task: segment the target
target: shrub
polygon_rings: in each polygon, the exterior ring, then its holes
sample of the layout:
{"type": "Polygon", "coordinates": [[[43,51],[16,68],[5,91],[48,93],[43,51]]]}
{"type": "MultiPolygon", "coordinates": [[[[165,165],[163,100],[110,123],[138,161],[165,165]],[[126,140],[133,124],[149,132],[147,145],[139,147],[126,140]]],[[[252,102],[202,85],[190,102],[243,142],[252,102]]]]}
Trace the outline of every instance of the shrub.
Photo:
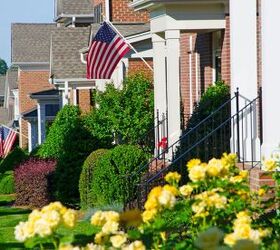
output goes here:
{"type": "Polygon", "coordinates": [[[45,142],[39,149],[37,154],[41,157],[46,158],[53,158],[57,159],[57,167],[55,172],[54,187],[53,191],[56,199],[66,203],[77,203],[79,199],[79,193],[78,188],[79,178],[84,160],[93,150],[99,147],[98,141],[94,139],[85,127],[78,107],[66,105],[62,110],[60,110],[50,128],[45,142]]]}
{"type": "Polygon", "coordinates": [[[13,171],[8,171],[3,174],[0,174],[0,194],[11,194],[15,193],[14,184],[14,180],[13,171]]]}
{"type": "Polygon", "coordinates": [[[108,151],[101,157],[96,161],[95,166],[93,170],[92,185],[92,197],[94,205],[105,205],[115,203],[126,203],[129,196],[129,192],[134,192],[131,188],[135,187],[137,183],[140,179],[135,178],[131,184],[128,178],[129,174],[132,174],[135,169],[147,161],[147,155],[140,149],[136,146],[130,145],[120,145],[108,151]]]}
{"type": "Polygon", "coordinates": [[[24,160],[27,159],[28,156],[27,153],[20,148],[18,147],[17,147],[7,155],[6,158],[2,159],[2,160],[0,163],[0,173],[3,173],[10,170],[14,170],[15,167],[24,160]]]}
{"type": "Polygon", "coordinates": [[[106,140],[107,142],[111,142],[114,140],[119,144],[137,144],[139,139],[144,136],[153,124],[153,115],[154,111],[153,102],[153,87],[150,81],[142,75],[134,75],[125,79],[123,83],[123,89],[116,89],[113,84],[108,84],[104,92],[97,91],[93,101],[98,105],[98,108],[93,110],[88,116],[86,120],[86,123],[92,134],[102,140],[106,140]]]}
{"type": "Polygon", "coordinates": [[[34,158],[30,158],[19,166],[14,172],[15,182],[15,189],[17,194],[16,199],[16,205],[26,205],[34,207],[41,207],[49,203],[51,199],[50,191],[52,183],[52,176],[54,172],[56,164],[56,160],[42,159],[34,158]]]}
{"type": "Polygon", "coordinates": [[[79,188],[81,204],[81,207],[85,209],[86,208],[93,207],[94,203],[94,195],[92,192],[92,183],[93,171],[95,167],[96,161],[106,153],[108,151],[105,149],[98,149],[90,154],[85,161],[83,165],[82,170],[80,177],[79,184],[79,188]]]}

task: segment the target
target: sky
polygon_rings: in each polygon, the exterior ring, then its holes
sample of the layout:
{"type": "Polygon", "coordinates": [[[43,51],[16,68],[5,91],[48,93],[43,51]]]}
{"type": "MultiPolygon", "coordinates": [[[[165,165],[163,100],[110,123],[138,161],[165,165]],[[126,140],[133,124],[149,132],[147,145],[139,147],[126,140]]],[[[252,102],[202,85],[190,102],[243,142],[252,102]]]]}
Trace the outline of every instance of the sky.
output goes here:
{"type": "Polygon", "coordinates": [[[31,23],[48,23],[53,22],[54,14],[54,0],[0,0],[1,3],[0,8],[0,57],[6,61],[9,66],[10,64],[11,56],[11,23],[20,23],[24,22],[31,23]]]}

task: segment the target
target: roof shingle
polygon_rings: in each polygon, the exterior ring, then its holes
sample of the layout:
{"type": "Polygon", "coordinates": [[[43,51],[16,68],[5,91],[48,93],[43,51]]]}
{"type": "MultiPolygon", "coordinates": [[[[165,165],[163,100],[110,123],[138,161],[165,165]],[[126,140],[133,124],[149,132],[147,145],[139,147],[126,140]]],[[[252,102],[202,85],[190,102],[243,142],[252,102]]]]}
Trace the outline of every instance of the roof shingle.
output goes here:
{"type": "Polygon", "coordinates": [[[56,24],[41,24],[14,23],[12,26],[12,63],[25,62],[29,63],[32,62],[49,62],[50,54],[50,37],[51,31],[56,28],[56,24]]]}
{"type": "Polygon", "coordinates": [[[77,14],[78,15],[82,15],[93,14],[93,2],[90,0],[57,0],[57,15],[59,16],[63,14],[69,15],[73,15],[77,14]]]}

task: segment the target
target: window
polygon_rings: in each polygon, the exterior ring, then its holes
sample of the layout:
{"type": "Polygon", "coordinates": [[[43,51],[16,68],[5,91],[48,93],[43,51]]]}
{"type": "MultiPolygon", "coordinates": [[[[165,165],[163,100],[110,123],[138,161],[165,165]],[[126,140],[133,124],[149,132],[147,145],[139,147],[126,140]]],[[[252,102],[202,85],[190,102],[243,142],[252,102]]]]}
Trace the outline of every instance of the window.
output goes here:
{"type": "Polygon", "coordinates": [[[99,23],[103,22],[103,18],[102,13],[103,15],[102,10],[102,4],[98,4],[98,5],[94,7],[94,23],[99,23]]]}

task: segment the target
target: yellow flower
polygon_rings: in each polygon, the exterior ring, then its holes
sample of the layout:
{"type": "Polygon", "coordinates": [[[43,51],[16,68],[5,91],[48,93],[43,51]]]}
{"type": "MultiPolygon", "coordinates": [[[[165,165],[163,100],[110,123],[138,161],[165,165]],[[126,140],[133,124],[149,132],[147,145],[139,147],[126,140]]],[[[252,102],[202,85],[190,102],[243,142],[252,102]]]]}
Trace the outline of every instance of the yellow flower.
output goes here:
{"type": "Polygon", "coordinates": [[[169,191],[165,190],[163,190],[161,194],[158,198],[159,203],[163,206],[167,208],[170,208],[174,207],[176,200],[175,196],[169,191]]]}
{"type": "Polygon", "coordinates": [[[146,202],[144,206],[146,210],[157,210],[159,207],[159,203],[157,197],[149,197],[146,202]]]}
{"type": "Polygon", "coordinates": [[[80,250],[80,248],[76,246],[77,247],[75,247],[70,244],[66,244],[66,245],[59,246],[59,250],[80,250]]]}
{"type": "Polygon", "coordinates": [[[84,250],[105,250],[105,247],[104,246],[96,245],[92,243],[88,244],[87,244],[84,250]]]}
{"type": "Polygon", "coordinates": [[[169,185],[165,185],[163,188],[163,190],[165,190],[171,192],[174,196],[178,196],[179,194],[179,192],[177,188],[173,186],[169,185]]]}
{"type": "Polygon", "coordinates": [[[23,242],[30,237],[30,236],[27,229],[27,222],[20,222],[15,228],[15,239],[20,242],[23,242]]]}
{"type": "Polygon", "coordinates": [[[157,210],[155,209],[150,209],[152,210],[147,210],[143,212],[142,217],[144,222],[146,223],[153,219],[157,213],[157,210]]]}
{"type": "Polygon", "coordinates": [[[224,243],[230,246],[233,246],[235,244],[236,240],[233,233],[229,234],[227,234],[224,239],[224,243]]]}
{"type": "Polygon", "coordinates": [[[165,177],[165,181],[169,183],[169,184],[178,183],[179,183],[180,179],[181,179],[181,175],[179,173],[175,172],[169,172],[165,177]]]}
{"type": "Polygon", "coordinates": [[[234,245],[232,249],[235,250],[258,250],[258,247],[253,241],[249,240],[241,240],[237,241],[235,245],[234,245]]]}
{"type": "Polygon", "coordinates": [[[209,176],[216,177],[220,175],[223,169],[223,166],[222,161],[215,158],[214,158],[210,160],[207,166],[207,173],[209,176]]]}
{"type": "Polygon", "coordinates": [[[277,165],[276,161],[272,159],[267,159],[269,160],[265,160],[264,163],[264,170],[267,171],[275,171],[277,167],[277,165]]]}
{"type": "Polygon", "coordinates": [[[179,188],[181,194],[184,196],[190,196],[193,190],[193,187],[189,185],[185,185],[181,187],[180,186],[180,190],[179,188]]]}
{"type": "Polygon", "coordinates": [[[132,242],[131,244],[123,248],[123,250],[146,250],[146,248],[144,244],[143,245],[142,241],[137,241],[139,240],[132,242]]]}
{"type": "Polygon", "coordinates": [[[118,248],[120,248],[127,240],[127,236],[124,234],[116,234],[118,235],[111,236],[110,238],[111,244],[112,242],[113,247],[118,248]]]}
{"type": "Polygon", "coordinates": [[[42,214],[41,218],[47,222],[51,228],[54,228],[58,226],[60,222],[61,218],[60,213],[55,210],[49,210],[42,213],[42,214]]]}
{"type": "Polygon", "coordinates": [[[239,183],[243,181],[244,179],[242,176],[238,175],[236,176],[234,176],[230,178],[230,182],[233,183],[239,183]]]}
{"type": "Polygon", "coordinates": [[[237,162],[237,155],[235,154],[229,153],[231,154],[224,153],[222,159],[221,159],[223,163],[224,167],[224,168],[229,169],[230,167],[234,167],[237,162]]]}
{"type": "Polygon", "coordinates": [[[103,212],[104,216],[106,218],[106,222],[107,221],[119,222],[120,218],[120,217],[119,213],[118,213],[114,211],[106,211],[108,212],[103,212]]]}
{"type": "Polygon", "coordinates": [[[148,198],[151,197],[157,197],[161,194],[162,188],[161,186],[156,186],[158,187],[154,187],[150,192],[148,196],[148,198]]]}
{"type": "Polygon", "coordinates": [[[189,170],[190,170],[195,166],[202,164],[201,163],[200,159],[194,159],[190,160],[187,164],[188,171],[189,170]]]}
{"type": "Polygon", "coordinates": [[[100,232],[96,234],[95,237],[95,243],[101,245],[106,241],[107,235],[102,232],[100,232]]]}
{"type": "Polygon", "coordinates": [[[160,232],[160,235],[163,241],[166,241],[166,232],[160,232]]]}
{"type": "Polygon", "coordinates": [[[248,170],[241,170],[239,173],[240,176],[244,179],[246,179],[248,176],[248,172],[249,174],[248,170]]]}
{"type": "Polygon", "coordinates": [[[238,224],[239,223],[235,224],[234,233],[235,234],[237,239],[249,239],[250,237],[251,232],[251,228],[249,224],[242,224],[244,223],[238,224]]]}
{"type": "Polygon", "coordinates": [[[204,250],[215,250],[219,244],[223,237],[223,235],[222,231],[215,227],[211,228],[210,228],[204,232],[200,233],[195,241],[195,244],[199,249],[204,250]]]}
{"type": "Polygon", "coordinates": [[[265,189],[261,188],[258,190],[258,194],[260,197],[264,196],[266,192],[265,189]]]}
{"type": "Polygon", "coordinates": [[[106,222],[106,220],[104,216],[103,217],[103,212],[101,211],[97,211],[91,218],[91,224],[97,226],[103,226],[106,222]]]}
{"type": "Polygon", "coordinates": [[[48,205],[42,208],[42,210],[41,210],[43,213],[47,211],[55,210],[60,213],[63,214],[67,211],[67,208],[63,206],[60,202],[53,202],[48,205]]]}
{"type": "Polygon", "coordinates": [[[118,230],[119,225],[120,224],[114,221],[107,221],[102,228],[102,232],[105,234],[109,234],[114,233],[118,230]]]}
{"type": "Polygon", "coordinates": [[[64,214],[63,217],[63,221],[65,225],[71,228],[75,226],[75,223],[77,219],[77,213],[76,211],[72,209],[68,209],[64,214]]]}
{"type": "Polygon", "coordinates": [[[200,181],[204,180],[206,175],[206,169],[203,167],[199,165],[192,167],[189,172],[189,177],[193,182],[200,181]]]}
{"type": "Polygon", "coordinates": [[[34,224],[34,230],[35,234],[37,234],[41,237],[45,237],[50,235],[52,234],[52,230],[51,226],[47,221],[43,219],[41,219],[37,220],[34,224]]]}

